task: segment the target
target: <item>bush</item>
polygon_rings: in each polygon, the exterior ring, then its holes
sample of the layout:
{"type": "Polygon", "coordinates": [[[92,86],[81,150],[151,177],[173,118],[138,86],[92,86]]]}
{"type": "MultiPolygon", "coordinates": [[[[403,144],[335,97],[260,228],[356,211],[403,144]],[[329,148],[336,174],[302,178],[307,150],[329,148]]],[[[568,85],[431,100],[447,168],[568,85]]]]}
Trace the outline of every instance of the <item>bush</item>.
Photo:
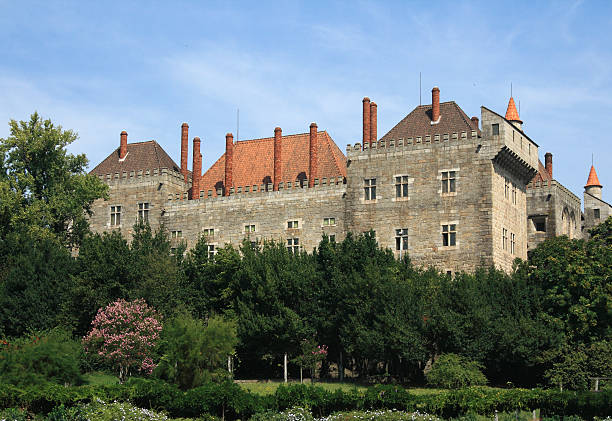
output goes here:
{"type": "Polygon", "coordinates": [[[470,386],[486,385],[487,379],[481,371],[483,367],[479,363],[469,360],[464,357],[454,354],[444,354],[434,363],[432,368],[426,375],[427,382],[434,387],[439,387],[449,389],[455,389],[470,386]]]}
{"type": "Polygon", "coordinates": [[[82,380],[79,367],[83,357],[81,345],[72,339],[68,332],[58,329],[48,331],[35,334],[28,338],[22,338],[9,343],[4,343],[0,349],[0,382],[21,386],[40,384],[47,382],[62,384],[80,384],[82,380]]]}
{"type": "Polygon", "coordinates": [[[163,356],[154,372],[155,377],[167,380],[178,385],[184,391],[201,385],[208,381],[226,379],[229,375],[225,366],[228,356],[232,354],[237,341],[236,328],[235,324],[224,320],[219,317],[213,317],[209,319],[207,324],[188,315],[182,315],[165,322],[161,335],[161,342],[160,349],[163,356]]]}

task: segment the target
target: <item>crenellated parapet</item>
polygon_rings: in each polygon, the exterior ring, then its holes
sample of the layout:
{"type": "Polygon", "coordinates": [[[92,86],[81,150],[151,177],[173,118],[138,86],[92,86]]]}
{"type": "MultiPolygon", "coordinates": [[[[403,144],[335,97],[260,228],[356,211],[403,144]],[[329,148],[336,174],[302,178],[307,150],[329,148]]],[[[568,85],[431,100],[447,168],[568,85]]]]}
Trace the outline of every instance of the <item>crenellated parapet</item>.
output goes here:
{"type": "Polygon", "coordinates": [[[136,171],[124,172],[120,173],[118,172],[101,175],[98,175],[99,179],[112,187],[116,186],[125,185],[140,184],[150,182],[161,182],[168,183],[176,187],[187,188],[189,183],[185,183],[184,177],[181,173],[168,168],[154,168],[152,169],[144,169],[136,171]]]}
{"type": "MultiPolygon", "coordinates": [[[[223,190],[220,188],[215,191],[214,190],[200,191],[199,196],[193,198],[194,201],[211,200],[232,200],[232,198],[262,196],[282,195],[284,193],[304,193],[308,191],[312,191],[346,189],[346,179],[343,177],[336,178],[315,178],[313,187],[309,187],[308,179],[296,181],[291,181],[279,182],[278,191],[273,191],[273,183],[248,186],[235,186],[230,189],[229,195],[223,197],[223,190]]],[[[188,200],[188,195],[182,193],[168,194],[168,201],[179,201],[188,200]]]]}
{"type": "Polygon", "coordinates": [[[469,139],[474,140],[480,137],[477,131],[474,130],[469,132],[467,131],[448,133],[444,133],[431,135],[394,139],[388,141],[382,140],[365,144],[357,143],[353,145],[347,145],[346,151],[348,159],[362,156],[370,156],[377,153],[386,153],[390,151],[413,149],[426,149],[436,145],[450,144],[469,139]]]}

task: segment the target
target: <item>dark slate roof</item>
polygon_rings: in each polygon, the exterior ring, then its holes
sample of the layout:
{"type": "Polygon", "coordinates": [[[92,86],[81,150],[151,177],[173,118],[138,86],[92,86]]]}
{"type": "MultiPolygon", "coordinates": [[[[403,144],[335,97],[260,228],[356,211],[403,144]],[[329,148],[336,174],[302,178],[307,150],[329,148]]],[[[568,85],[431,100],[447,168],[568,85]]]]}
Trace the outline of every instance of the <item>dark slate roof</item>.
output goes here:
{"type": "Polygon", "coordinates": [[[180,171],[180,168],[155,140],[133,143],[127,144],[127,155],[123,161],[119,161],[119,147],[115,150],[105,159],[92,170],[89,174],[101,175],[128,172],[128,174],[132,171],[136,172],[140,170],[150,170],[158,168],[168,168],[169,170],[180,171]]]}
{"type": "MultiPolygon", "coordinates": [[[[234,145],[233,160],[233,186],[245,186],[260,185],[266,182],[272,182],[273,174],[273,163],[274,137],[239,141],[234,145]]],[[[308,176],[309,170],[309,133],[286,135],[281,137],[282,153],[282,170],[281,181],[286,182],[299,180],[301,176],[308,176]]],[[[326,131],[318,131],[317,178],[327,178],[346,177],[346,158],[326,131]]],[[[217,189],[223,185],[225,170],[225,153],[203,174],[201,182],[201,190],[212,190],[214,195],[217,189]]]]}
{"type": "Polygon", "coordinates": [[[402,138],[413,138],[419,136],[423,137],[427,135],[467,132],[475,130],[480,134],[480,131],[476,125],[454,101],[440,103],[440,120],[437,124],[431,125],[432,105],[422,105],[417,107],[380,139],[383,140],[396,140],[402,138]]]}

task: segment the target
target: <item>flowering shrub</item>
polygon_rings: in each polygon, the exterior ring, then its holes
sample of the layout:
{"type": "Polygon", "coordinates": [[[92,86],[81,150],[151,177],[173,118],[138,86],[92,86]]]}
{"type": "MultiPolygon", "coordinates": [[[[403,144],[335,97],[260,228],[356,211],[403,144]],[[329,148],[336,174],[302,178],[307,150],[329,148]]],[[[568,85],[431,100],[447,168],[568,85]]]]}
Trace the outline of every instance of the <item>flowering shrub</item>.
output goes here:
{"type": "Polygon", "coordinates": [[[130,302],[120,299],[104,308],[99,310],[92,324],[92,330],[82,339],[86,353],[94,353],[109,362],[119,370],[119,379],[121,383],[127,378],[131,369],[136,369],[146,374],[150,374],[155,367],[151,357],[162,327],[160,320],[161,316],[152,308],[147,305],[144,300],[138,299],[130,302]]]}
{"type": "Polygon", "coordinates": [[[314,339],[303,339],[300,345],[301,351],[301,355],[291,360],[300,366],[300,380],[302,380],[302,372],[303,368],[309,368],[311,371],[311,377],[314,378],[317,364],[325,360],[327,356],[328,350],[327,345],[317,345],[314,339]]]}
{"type": "Polygon", "coordinates": [[[417,411],[412,413],[394,410],[361,411],[343,412],[336,413],[322,418],[314,418],[308,408],[296,407],[280,413],[268,413],[257,414],[251,418],[251,421],[351,421],[355,420],[372,421],[441,421],[439,418],[425,413],[421,413],[417,411]]]}

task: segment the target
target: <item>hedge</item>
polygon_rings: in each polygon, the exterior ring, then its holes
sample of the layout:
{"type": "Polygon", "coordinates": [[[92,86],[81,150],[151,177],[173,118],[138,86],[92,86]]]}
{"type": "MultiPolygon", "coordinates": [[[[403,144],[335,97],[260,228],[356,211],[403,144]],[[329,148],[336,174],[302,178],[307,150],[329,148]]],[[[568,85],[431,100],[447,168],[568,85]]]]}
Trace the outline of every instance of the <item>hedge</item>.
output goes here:
{"type": "Polygon", "coordinates": [[[457,417],[469,413],[491,416],[495,411],[510,412],[517,409],[526,410],[540,409],[542,416],[566,416],[575,415],[585,419],[608,416],[612,407],[612,389],[599,392],[560,392],[552,390],[498,389],[475,387],[421,395],[416,395],[398,386],[376,386],[368,388],[365,392],[336,390],[331,392],[317,386],[303,385],[280,386],[274,395],[262,396],[251,393],[231,382],[217,384],[211,383],[186,391],[179,390],[176,386],[157,380],[132,379],[123,385],[66,387],[51,383],[21,389],[11,385],[0,384],[0,409],[15,407],[24,408],[34,413],[47,413],[55,407],[63,404],[67,407],[90,402],[96,397],[106,401],[130,402],[138,407],[167,412],[171,417],[195,417],[205,414],[224,416],[226,420],[247,419],[254,414],[271,410],[280,411],[299,406],[309,406],[315,416],[325,416],[337,411],[388,409],[425,412],[445,418],[457,417]]]}

